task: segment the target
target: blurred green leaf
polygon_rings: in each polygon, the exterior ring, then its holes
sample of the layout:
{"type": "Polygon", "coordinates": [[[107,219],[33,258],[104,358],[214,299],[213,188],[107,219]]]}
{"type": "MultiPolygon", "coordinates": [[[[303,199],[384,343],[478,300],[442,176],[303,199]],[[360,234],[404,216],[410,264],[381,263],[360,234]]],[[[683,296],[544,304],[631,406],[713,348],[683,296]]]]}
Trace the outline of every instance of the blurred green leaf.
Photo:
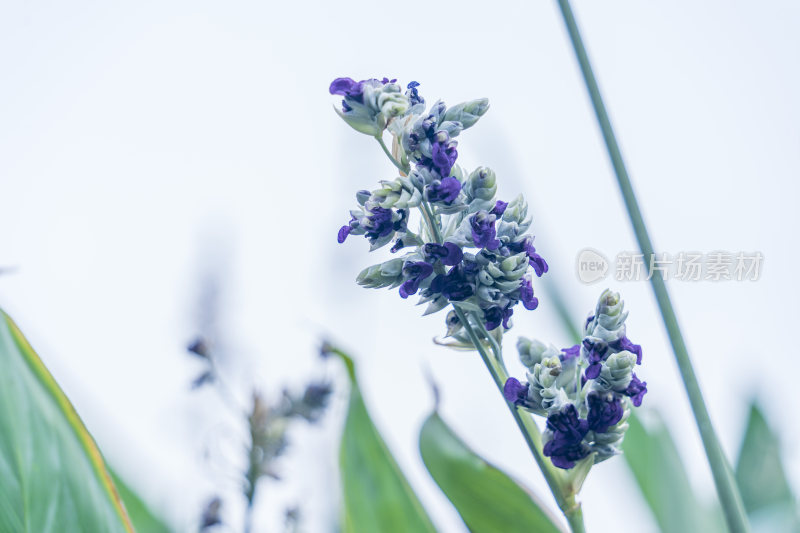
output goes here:
{"type": "Polygon", "coordinates": [[[434,411],[425,422],[420,433],[420,449],[424,463],[436,482],[453,504],[470,531],[476,533],[513,532],[526,533],[557,533],[565,530],[556,525],[558,521],[548,513],[547,508],[532,494],[495,467],[484,460],[467,447],[434,411]]]}
{"type": "Polygon", "coordinates": [[[800,522],[795,500],[788,482],[782,462],[779,442],[777,436],[771,431],[763,414],[757,404],[753,403],[750,408],[749,416],[738,459],[735,473],[745,506],[756,531],[780,531],[795,532],[800,531],[800,522]]]}
{"type": "Polygon", "coordinates": [[[98,448],[71,404],[10,317],[0,310],[0,434],[0,531],[5,533],[28,532],[32,533],[95,532],[113,533],[133,530],[98,448]]]}
{"type": "Polygon", "coordinates": [[[169,533],[172,531],[149,507],[129,485],[112,470],[110,472],[115,485],[128,513],[137,533],[169,533]]]}
{"type": "Polygon", "coordinates": [[[351,381],[351,388],[348,411],[340,451],[340,465],[344,494],[344,507],[343,528],[344,532],[363,533],[420,533],[436,531],[423,506],[413,491],[371,419],[363,400],[355,374],[355,367],[351,358],[339,350],[330,349],[345,361],[351,381]]]}
{"type": "Polygon", "coordinates": [[[662,533],[678,533],[719,530],[714,524],[715,520],[704,507],[692,487],[672,436],[660,418],[652,410],[649,414],[655,418],[646,427],[635,415],[628,419],[629,427],[623,442],[623,455],[640,488],[641,492],[648,504],[662,533]]]}

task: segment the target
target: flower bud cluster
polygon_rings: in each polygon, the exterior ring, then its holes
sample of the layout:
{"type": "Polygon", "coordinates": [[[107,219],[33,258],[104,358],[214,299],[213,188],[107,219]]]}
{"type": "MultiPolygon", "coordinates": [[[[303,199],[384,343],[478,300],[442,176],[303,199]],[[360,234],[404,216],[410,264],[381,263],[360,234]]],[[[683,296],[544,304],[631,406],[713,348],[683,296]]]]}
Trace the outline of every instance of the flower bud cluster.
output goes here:
{"type": "MultiPolygon", "coordinates": [[[[375,136],[381,143],[384,130],[394,137],[392,156],[401,176],[380,182],[379,188],[371,191],[359,191],[356,196],[359,206],[350,212],[351,220],[339,230],[338,241],[343,243],[349,235],[365,235],[373,251],[392,242],[391,253],[403,251],[401,262],[395,259],[365,269],[358,277],[358,283],[368,288],[397,287],[402,298],[419,293],[421,304],[427,304],[426,314],[436,312],[453,303],[477,318],[488,331],[511,328],[510,319],[518,302],[531,311],[539,305],[532,284],[532,274],[542,275],[549,269],[546,261],[536,252],[532,236],[526,233],[531,224],[527,204],[521,195],[508,203],[497,199],[496,174],[483,166],[468,173],[457,164],[458,152],[456,138],[466,129],[473,126],[489,107],[488,99],[479,99],[449,107],[439,100],[428,110],[418,91],[419,83],[411,82],[403,94],[393,79],[357,81],[340,77],[331,84],[330,93],[344,96],[340,116],[358,131],[375,136]],[[421,214],[420,229],[416,234],[408,228],[411,210],[416,208],[421,214]]],[[[465,336],[455,315],[448,315],[448,335],[465,336]]]]}
{"type": "Polygon", "coordinates": [[[505,384],[504,393],[508,401],[531,412],[547,417],[546,429],[543,435],[544,454],[550,457],[554,465],[564,469],[572,468],[579,461],[593,454],[593,461],[597,463],[619,453],[619,446],[627,429],[631,406],[639,406],[646,391],[646,383],[639,380],[632,369],[643,360],[641,347],[631,342],[626,336],[625,321],[628,315],[618,294],[606,289],[601,295],[595,310],[585,322],[583,343],[559,351],[556,347],[522,337],[517,344],[521,362],[527,368],[526,383],[510,377],[505,384]]]}
{"type": "Polygon", "coordinates": [[[349,78],[338,78],[331,83],[330,90],[331,94],[344,96],[341,110],[337,108],[337,112],[348,124],[359,132],[371,135],[377,135],[385,129],[389,121],[406,113],[410,105],[408,97],[402,93],[401,87],[392,80],[385,78],[383,80],[371,79],[357,82],[349,78]]]}

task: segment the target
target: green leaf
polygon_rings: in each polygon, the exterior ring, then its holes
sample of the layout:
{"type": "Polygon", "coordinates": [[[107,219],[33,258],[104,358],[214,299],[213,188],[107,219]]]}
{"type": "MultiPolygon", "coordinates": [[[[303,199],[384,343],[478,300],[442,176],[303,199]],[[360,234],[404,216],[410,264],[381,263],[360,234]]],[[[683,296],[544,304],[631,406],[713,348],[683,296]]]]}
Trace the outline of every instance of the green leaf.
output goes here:
{"type": "Polygon", "coordinates": [[[329,352],[336,353],[345,361],[351,381],[351,388],[348,411],[340,449],[340,465],[344,496],[343,531],[357,533],[374,532],[378,533],[435,532],[435,528],[418,498],[413,491],[371,419],[363,400],[355,374],[355,367],[351,358],[339,350],[328,348],[329,352]]]}
{"type": "Polygon", "coordinates": [[[456,508],[467,527],[474,533],[492,533],[496,532],[511,533],[543,533],[564,531],[537,498],[501,471],[484,460],[467,447],[435,412],[425,421],[420,434],[420,449],[424,463],[434,479],[456,508]]]}
{"type": "Polygon", "coordinates": [[[123,502],[137,533],[169,533],[172,531],[161,518],[159,518],[131,487],[126,484],[123,479],[119,477],[115,471],[110,471],[114,483],[123,502]]]}
{"type": "Polygon", "coordinates": [[[672,436],[659,417],[645,427],[636,415],[628,419],[629,427],[623,442],[623,455],[638,484],[642,494],[647,502],[662,533],[683,533],[691,531],[704,531],[717,530],[713,525],[713,519],[694,492],[672,436]]]}
{"type": "Polygon", "coordinates": [[[755,530],[768,531],[800,531],[800,522],[794,497],[787,479],[781,458],[779,441],[768,425],[766,419],[757,404],[753,403],[750,408],[749,416],[738,459],[735,474],[747,512],[751,517],[755,530]]]}
{"type": "Polygon", "coordinates": [[[134,531],[97,446],[67,398],[10,317],[0,310],[0,438],[0,532],[56,533],[76,531],[113,533],[134,531]]]}

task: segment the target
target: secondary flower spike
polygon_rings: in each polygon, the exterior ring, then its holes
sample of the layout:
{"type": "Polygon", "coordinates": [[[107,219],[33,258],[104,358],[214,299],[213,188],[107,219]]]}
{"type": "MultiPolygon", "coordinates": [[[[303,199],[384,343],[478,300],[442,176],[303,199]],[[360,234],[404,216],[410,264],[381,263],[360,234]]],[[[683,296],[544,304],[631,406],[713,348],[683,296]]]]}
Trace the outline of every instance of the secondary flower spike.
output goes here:
{"type": "MultiPolygon", "coordinates": [[[[482,166],[468,172],[458,164],[460,147],[457,140],[463,131],[475,125],[489,107],[488,99],[477,99],[450,107],[438,100],[427,109],[417,81],[409,82],[404,92],[396,79],[376,78],[358,81],[343,76],[330,83],[330,93],[343,98],[338,113],[352,127],[379,140],[392,160],[396,175],[381,181],[376,189],[356,191],[357,206],[350,211],[350,220],[338,230],[337,239],[341,244],[351,236],[363,235],[368,241],[372,252],[390,243],[390,252],[399,256],[366,269],[358,275],[358,283],[369,288],[395,287],[403,299],[419,294],[419,303],[426,304],[426,315],[457,303],[482,327],[499,335],[512,327],[511,320],[518,303],[529,311],[539,307],[532,280],[548,271],[548,265],[533,246],[533,236],[527,233],[531,225],[527,204],[522,195],[508,201],[497,199],[497,177],[491,169],[482,166]],[[386,133],[393,138],[390,144],[383,143],[386,133]]],[[[462,325],[452,320],[447,323],[448,333],[456,343],[471,343],[462,325]]]]}
{"type": "Polygon", "coordinates": [[[512,377],[506,381],[504,392],[507,402],[547,418],[546,430],[543,435],[543,451],[558,468],[570,469],[584,459],[597,463],[619,453],[631,408],[640,406],[647,391],[646,383],[640,380],[632,369],[642,363],[642,349],[627,338],[625,322],[627,314],[618,293],[607,290],[601,294],[596,307],[585,322],[583,343],[561,349],[522,337],[517,345],[521,361],[527,368],[527,383],[512,377]]]}

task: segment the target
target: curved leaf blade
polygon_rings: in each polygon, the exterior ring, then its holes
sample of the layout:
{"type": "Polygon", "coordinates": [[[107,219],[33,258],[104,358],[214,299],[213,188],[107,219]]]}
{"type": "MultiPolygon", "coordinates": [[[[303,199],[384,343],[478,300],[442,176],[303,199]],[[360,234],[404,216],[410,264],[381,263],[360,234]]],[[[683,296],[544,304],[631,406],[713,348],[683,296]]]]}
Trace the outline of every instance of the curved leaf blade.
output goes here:
{"type": "Polygon", "coordinates": [[[170,533],[172,530],[161,517],[158,516],[151,508],[114,470],[110,470],[112,479],[125,506],[125,508],[134,526],[137,533],[170,533]]]}
{"type": "Polygon", "coordinates": [[[352,359],[338,349],[329,350],[343,358],[351,381],[351,389],[348,410],[340,450],[340,465],[344,497],[343,531],[357,533],[377,533],[436,532],[434,526],[421,503],[403,474],[370,417],[359,388],[352,359]]]}
{"type": "Polygon", "coordinates": [[[753,403],[750,407],[748,420],[738,458],[735,473],[746,509],[751,518],[755,531],[785,531],[800,532],[800,522],[796,501],[786,476],[782,460],[779,439],[769,426],[763,413],[757,404],[753,403]]]}
{"type": "Polygon", "coordinates": [[[72,405],[10,317],[0,310],[0,442],[0,531],[12,533],[42,533],[70,531],[102,531],[112,533],[133,533],[133,528],[97,446],[72,405]]]}
{"type": "Polygon", "coordinates": [[[623,456],[655,518],[660,530],[664,533],[684,533],[688,531],[723,531],[725,526],[714,524],[715,518],[701,503],[692,486],[672,436],[659,417],[646,427],[638,417],[632,416],[628,419],[629,427],[623,442],[623,456]]]}
{"type": "Polygon", "coordinates": [[[540,533],[557,533],[565,530],[558,526],[558,522],[535,496],[498,469],[484,460],[465,445],[461,439],[448,426],[435,411],[425,422],[420,433],[420,449],[424,463],[438,485],[450,500],[469,529],[475,533],[529,533],[533,531],[540,533]]]}

